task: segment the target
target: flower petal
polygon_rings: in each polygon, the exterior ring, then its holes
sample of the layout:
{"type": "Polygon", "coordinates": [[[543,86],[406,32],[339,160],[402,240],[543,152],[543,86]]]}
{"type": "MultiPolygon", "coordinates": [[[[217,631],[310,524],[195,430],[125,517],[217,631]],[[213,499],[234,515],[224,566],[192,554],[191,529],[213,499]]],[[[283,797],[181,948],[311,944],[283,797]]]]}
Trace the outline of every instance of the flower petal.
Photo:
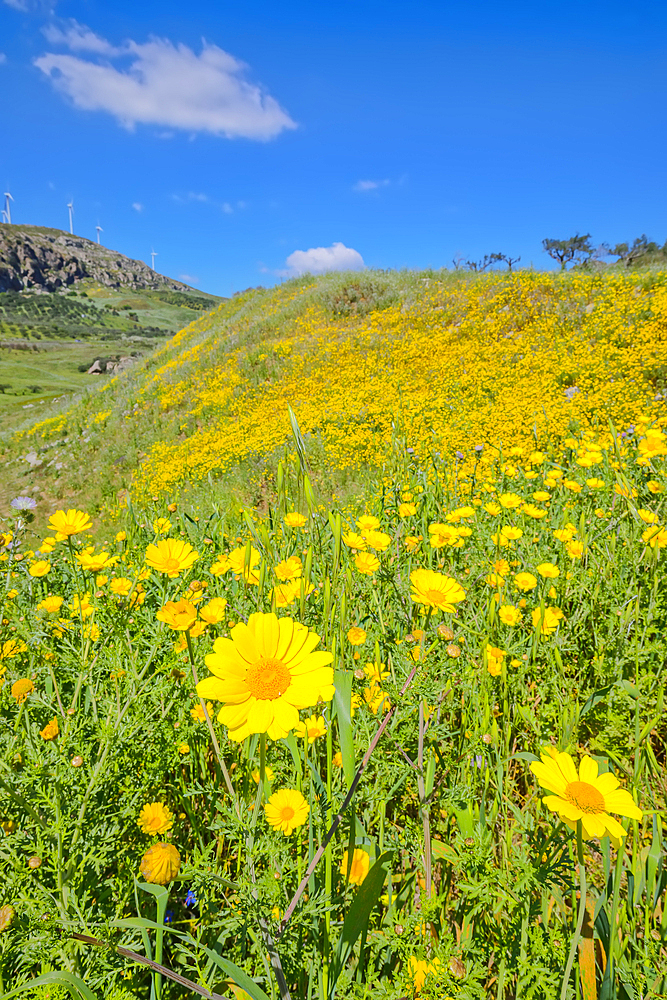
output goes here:
{"type": "Polygon", "coordinates": [[[579,773],[579,777],[582,782],[587,782],[597,788],[598,767],[598,763],[589,756],[585,756],[580,760],[579,773]]]}

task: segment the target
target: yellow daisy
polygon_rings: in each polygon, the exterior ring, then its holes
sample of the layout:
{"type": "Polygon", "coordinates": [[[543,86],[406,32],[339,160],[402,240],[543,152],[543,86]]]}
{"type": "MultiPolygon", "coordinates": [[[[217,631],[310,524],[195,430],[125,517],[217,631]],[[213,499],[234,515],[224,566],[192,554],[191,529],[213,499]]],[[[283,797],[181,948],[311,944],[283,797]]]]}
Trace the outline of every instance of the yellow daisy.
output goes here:
{"type": "Polygon", "coordinates": [[[274,614],[255,613],[249,616],[248,623],[239,622],[231,631],[231,638],[218,638],[213,645],[214,652],[205,657],[213,676],[202,680],[196,688],[200,696],[224,702],[217,719],[228,727],[230,740],[241,741],[253,733],[267,733],[271,739],[283,738],[299,724],[299,709],[315,706],[320,698],[330,702],[334,691],[333,682],[332,653],[314,650],[321,638],[305,626],[287,617],[279,618],[274,614]]]}
{"type": "Polygon", "coordinates": [[[412,587],[412,599],[414,603],[452,613],[455,609],[454,605],[464,599],[466,594],[463,588],[454,579],[427,569],[419,569],[411,572],[410,579],[412,587]]]}
{"type": "Polygon", "coordinates": [[[308,817],[309,806],[300,791],[290,789],[283,789],[272,794],[265,805],[265,813],[267,821],[272,827],[281,831],[285,836],[289,836],[294,830],[304,825],[308,817]]]}
{"type": "Polygon", "coordinates": [[[610,836],[619,839],[625,837],[625,831],[620,823],[610,815],[609,811],[638,820],[642,818],[642,812],[635,804],[629,792],[620,788],[618,781],[612,773],[598,774],[598,763],[588,756],[581,758],[578,774],[573,760],[569,754],[550,748],[541,754],[541,762],[532,762],[530,768],[542,786],[553,794],[546,796],[543,801],[547,808],[557,813],[565,823],[574,829],[578,820],[582,821],[583,835],[587,838],[610,836]]]}

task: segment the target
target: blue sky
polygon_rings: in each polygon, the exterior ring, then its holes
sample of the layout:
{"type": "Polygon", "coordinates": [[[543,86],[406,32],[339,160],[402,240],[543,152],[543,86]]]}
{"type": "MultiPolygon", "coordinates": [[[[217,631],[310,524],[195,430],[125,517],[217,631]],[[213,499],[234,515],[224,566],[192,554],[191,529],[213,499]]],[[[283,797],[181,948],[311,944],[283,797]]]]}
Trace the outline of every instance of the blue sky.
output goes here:
{"type": "Polygon", "coordinates": [[[209,0],[188,6],[168,0],[113,0],[0,0],[0,186],[13,194],[12,221],[68,228],[67,202],[73,199],[75,233],[94,239],[99,224],[105,245],[150,263],[150,249],[157,251],[156,269],[221,295],[303,271],[343,265],[397,268],[450,267],[453,258],[477,259],[494,251],[521,257],[521,266],[552,267],[540,241],[590,231],[595,243],[624,241],[644,233],[661,243],[666,240],[667,5],[652,0],[528,3],[362,0],[324,5],[292,0],[243,4],[209,0]]]}

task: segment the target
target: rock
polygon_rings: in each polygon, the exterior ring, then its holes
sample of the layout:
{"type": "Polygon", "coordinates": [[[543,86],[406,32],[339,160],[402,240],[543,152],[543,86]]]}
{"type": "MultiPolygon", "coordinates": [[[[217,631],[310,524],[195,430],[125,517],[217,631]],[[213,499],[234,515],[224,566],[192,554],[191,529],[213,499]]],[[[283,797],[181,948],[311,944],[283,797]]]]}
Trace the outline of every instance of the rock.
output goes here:
{"type": "Polygon", "coordinates": [[[96,359],[86,372],[89,374],[102,373],[106,371],[106,365],[103,366],[102,362],[98,359],[96,359]]]}
{"type": "Polygon", "coordinates": [[[59,230],[27,225],[0,224],[0,292],[19,291],[29,288],[51,292],[72,285],[85,278],[91,278],[105,286],[116,288],[125,287],[136,289],[169,289],[177,291],[191,291],[189,286],[159,274],[142,262],[133,260],[94,242],[59,230]]]}

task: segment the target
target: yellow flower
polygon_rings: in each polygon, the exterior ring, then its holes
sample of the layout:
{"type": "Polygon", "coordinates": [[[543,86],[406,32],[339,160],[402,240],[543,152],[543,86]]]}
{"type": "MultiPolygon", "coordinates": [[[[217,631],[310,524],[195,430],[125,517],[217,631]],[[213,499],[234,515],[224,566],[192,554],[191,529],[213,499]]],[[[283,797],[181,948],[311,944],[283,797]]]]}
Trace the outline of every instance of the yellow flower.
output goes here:
{"type": "MultiPolygon", "coordinates": [[[[206,717],[204,709],[200,703],[198,703],[191,709],[190,713],[193,720],[202,723],[206,721],[206,717]]],[[[211,702],[206,702],[206,711],[212,720],[214,710],[211,702]]]]}
{"type": "Polygon", "coordinates": [[[637,512],[642,521],[647,524],[651,525],[659,523],[659,518],[657,514],[651,511],[644,509],[639,509],[637,512]]]}
{"type": "MultiPolygon", "coordinates": [[[[265,765],[265,778],[268,783],[270,783],[274,780],[275,774],[274,769],[269,765],[265,765]]],[[[259,768],[255,768],[252,773],[252,777],[255,784],[259,784],[260,772],[259,768]]]]}
{"type": "Polygon", "coordinates": [[[48,596],[36,605],[36,610],[44,610],[49,614],[53,614],[59,612],[65,600],[59,596],[48,596]]]}
{"type": "Polygon", "coordinates": [[[509,626],[516,626],[522,619],[522,615],[520,610],[516,607],[512,605],[504,605],[498,609],[498,616],[503,623],[509,626]]]}
{"type": "Polygon", "coordinates": [[[189,543],[178,539],[163,539],[154,544],[149,545],[146,552],[146,563],[159,572],[167,574],[169,578],[174,578],[191,567],[198,558],[198,554],[189,543]]]}
{"type": "Polygon", "coordinates": [[[365,539],[368,547],[381,552],[386,550],[391,543],[391,537],[387,534],[383,532],[375,530],[370,530],[365,533],[365,539]]]}
{"type": "Polygon", "coordinates": [[[504,585],[505,581],[504,577],[497,573],[489,573],[485,578],[485,583],[489,586],[495,588],[500,588],[504,585]]]}
{"type": "Polygon", "coordinates": [[[522,572],[515,575],[514,580],[516,587],[522,591],[526,592],[535,588],[537,584],[537,580],[535,576],[527,572],[522,572]]]}
{"type": "Polygon", "coordinates": [[[409,553],[414,553],[419,546],[422,540],[422,536],[420,535],[418,536],[406,536],[404,540],[405,546],[409,553]]]}
{"type": "Polygon", "coordinates": [[[204,621],[212,625],[219,624],[224,618],[227,605],[227,599],[216,597],[200,608],[199,615],[204,621]]]}
{"type": "Polygon", "coordinates": [[[174,845],[160,842],[155,844],[146,851],[140,865],[140,872],[148,883],[166,885],[177,875],[180,868],[180,854],[174,845]]]}
{"type": "Polygon", "coordinates": [[[126,540],[127,536],[126,532],[122,531],[120,531],[116,533],[115,538],[116,541],[121,542],[126,540]]]}
{"type": "Polygon", "coordinates": [[[554,529],[553,534],[558,540],[565,543],[571,540],[576,534],[576,530],[573,526],[569,525],[565,528],[561,529],[554,529]]]}
{"type": "Polygon", "coordinates": [[[26,651],[28,648],[26,643],[19,639],[10,639],[0,644],[0,660],[9,658],[26,651]]]}
{"type": "Polygon", "coordinates": [[[184,631],[191,629],[197,617],[197,610],[191,602],[183,598],[177,602],[167,602],[156,614],[157,620],[164,622],[172,629],[180,631],[184,631]]]}
{"type": "Polygon", "coordinates": [[[228,556],[229,565],[231,569],[236,576],[242,577],[248,582],[257,583],[258,581],[253,572],[256,565],[259,564],[261,558],[260,554],[255,548],[251,546],[249,559],[247,561],[247,546],[241,546],[231,551],[228,556]]]}
{"type": "Polygon", "coordinates": [[[492,501],[483,505],[483,506],[486,511],[493,516],[497,516],[501,512],[502,508],[498,503],[492,501]]]}
{"type": "Polygon", "coordinates": [[[500,533],[503,537],[510,541],[517,540],[523,536],[523,530],[516,526],[510,525],[506,525],[501,528],[500,533]]]}
{"type": "Polygon", "coordinates": [[[582,491],[582,486],[577,482],[573,480],[567,479],[563,479],[563,486],[567,489],[577,494],[582,491]]]}
{"type": "MultiPolygon", "coordinates": [[[[380,708],[384,712],[389,711],[391,704],[388,695],[380,689],[377,685],[374,684],[364,689],[363,694],[364,699],[370,711],[376,716],[380,708]]],[[[420,650],[417,648],[411,652],[419,654],[420,650]]]]}
{"type": "Polygon", "coordinates": [[[566,545],[566,550],[570,558],[580,558],[584,552],[584,542],[575,539],[570,541],[566,545]]]}
{"type": "Polygon", "coordinates": [[[231,569],[229,560],[227,556],[221,556],[209,567],[209,571],[212,575],[217,576],[221,575],[231,569]]]}
{"type": "Polygon", "coordinates": [[[633,499],[637,497],[638,493],[637,489],[629,485],[624,485],[620,483],[616,483],[614,487],[614,493],[617,495],[626,499],[633,499]]]}
{"type": "Polygon", "coordinates": [[[486,650],[487,666],[488,673],[492,676],[497,676],[501,674],[503,660],[506,655],[506,651],[500,649],[492,646],[487,646],[486,650]]]}
{"type": "Polygon", "coordinates": [[[11,694],[16,700],[18,704],[22,704],[26,700],[27,696],[35,690],[34,685],[32,680],[28,678],[21,678],[12,684],[11,690],[11,694]]]}
{"type": "Polygon", "coordinates": [[[57,717],[54,717],[40,732],[40,736],[46,741],[52,740],[59,735],[59,729],[57,717]]]}
{"type": "Polygon", "coordinates": [[[326,734],[326,724],[323,717],[312,714],[302,722],[300,721],[295,728],[296,734],[307,739],[309,744],[314,743],[316,739],[326,734]]]}
{"type": "Polygon", "coordinates": [[[45,560],[34,562],[29,568],[29,574],[34,577],[39,578],[43,577],[48,574],[51,568],[51,564],[45,560]]]}
{"type": "Polygon", "coordinates": [[[354,884],[361,885],[365,879],[368,873],[370,865],[370,857],[367,852],[359,848],[355,848],[353,854],[348,877],[348,850],[344,852],[340,867],[340,872],[343,876],[348,878],[349,883],[354,884]]]}
{"type": "Polygon", "coordinates": [[[300,584],[296,581],[292,581],[278,585],[270,590],[271,600],[275,599],[275,606],[278,608],[284,608],[289,606],[294,603],[298,596],[300,596],[300,584]]]}
{"type": "Polygon", "coordinates": [[[342,767],[342,755],[341,751],[337,751],[334,755],[332,759],[332,764],[336,767],[342,767]]]}
{"type": "Polygon", "coordinates": [[[305,516],[297,512],[288,512],[284,518],[284,522],[288,527],[297,528],[303,528],[305,525],[307,520],[305,516]]]}
{"type": "Polygon", "coordinates": [[[218,638],[214,644],[214,652],[205,659],[214,676],[202,680],[196,689],[201,696],[224,702],[217,719],[228,727],[230,740],[241,741],[252,733],[267,733],[271,739],[284,738],[299,722],[298,710],[315,706],[320,698],[329,702],[333,696],[333,682],[332,653],[314,650],[321,638],[305,626],[287,617],[278,619],[275,614],[256,613],[249,616],[247,625],[241,621],[231,631],[231,638],[218,638]]]}
{"type": "Polygon", "coordinates": [[[594,489],[601,489],[605,487],[605,481],[597,477],[593,477],[586,480],[586,484],[589,488],[594,489]]]}
{"type": "Polygon", "coordinates": [[[560,622],[564,617],[562,610],[557,607],[545,607],[544,609],[538,608],[534,609],[532,613],[532,619],[534,628],[539,630],[543,636],[547,636],[556,631],[560,622]]]}
{"type": "Polygon", "coordinates": [[[415,956],[411,956],[409,960],[409,967],[412,974],[415,994],[419,994],[425,982],[427,975],[437,972],[440,966],[440,960],[436,957],[430,962],[416,958],[415,956]]]}
{"type": "Polygon", "coordinates": [[[347,633],[347,638],[351,645],[355,646],[364,644],[368,635],[365,630],[358,626],[352,626],[347,633]]]}
{"type": "Polygon", "coordinates": [[[455,610],[454,605],[465,598],[466,593],[457,581],[452,578],[427,569],[417,569],[410,574],[410,580],[412,588],[411,596],[414,603],[424,605],[431,608],[451,612],[455,610]]]}
{"type": "Polygon", "coordinates": [[[94,622],[89,624],[85,624],[82,629],[82,636],[93,641],[99,639],[101,633],[99,628],[94,622]]]}
{"type": "Polygon", "coordinates": [[[364,514],[356,522],[357,526],[361,532],[372,531],[377,529],[380,527],[380,523],[379,519],[372,515],[364,514]]]}
{"type": "Polygon", "coordinates": [[[157,835],[165,833],[173,827],[173,815],[167,806],[160,802],[152,802],[144,805],[140,812],[137,822],[142,832],[146,834],[157,835]]]}
{"type": "Polygon", "coordinates": [[[190,751],[190,746],[185,742],[181,742],[178,747],[178,752],[182,755],[187,755],[190,751]]]}
{"type": "Polygon", "coordinates": [[[341,537],[343,541],[350,549],[361,551],[365,550],[367,546],[365,538],[362,535],[355,532],[348,532],[341,537]]]}
{"type": "Polygon", "coordinates": [[[652,548],[656,548],[660,549],[667,546],[667,532],[663,527],[657,526],[651,526],[642,533],[642,540],[652,548]]]}
{"type": "Polygon", "coordinates": [[[445,546],[462,547],[463,543],[461,539],[461,531],[454,526],[449,524],[434,523],[429,526],[429,541],[432,548],[440,548],[445,546]]]}
{"type": "Polygon", "coordinates": [[[83,551],[75,556],[84,572],[97,573],[103,569],[114,565],[116,560],[106,552],[95,553],[87,551],[83,551]]]}
{"type": "Polygon", "coordinates": [[[109,586],[109,590],[115,595],[120,596],[127,596],[130,592],[132,588],[132,582],[129,578],[117,577],[112,580],[109,586]]]}
{"type": "Polygon", "coordinates": [[[550,562],[545,562],[540,564],[536,568],[540,576],[550,579],[556,579],[560,574],[560,570],[556,565],[550,562]]]}
{"type": "Polygon", "coordinates": [[[289,836],[292,832],[305,824],[309,811],[309,806],[301,792],[293,789],[283,789],[273,793],[269,798],[265,806],[265,814],[267,822],[275,829],[280,830],[285,836],[289,836]]]}
{"type": "Polygon", "coordinates": [[[166,518],[161,517],[156,519],[153,523],[153,529],[156,534],[167,534],[171,527],[171,522],[166,518]]]}
{"type": "MultiPolygon", "coordinates": [[[[366,677],[370,680],[372,685],[378,684],[383,680],[389,676],[389,671],[384,663],[367,662],[364,671],[366,677]]],[[[417,638],[415,635],[415,639],[419,642],[421,637],[417,638]]]]}
{"type": "Polygon", "coordinates": [[[301,577],[303,568],[301,559],[297,556],[292,556],[276,565],[274,571],[279,580],[283,581],[287,581],[301,577]]]}
{"type": "Polygon", "coordinates": [[[534,504],[524,504],[522,507],[522,512],[527,515],[536,519],[540,519],[546,516],[547,512],[544,508],[540,508],[534,504]]]}
{"type": "Polygon", "coordinates": [[[664,490],[663,486],[655,480],[649,480],[647,483],[647,487],[649,491],[653,494],[661,494],[664,490]]]}
{"type": "Polygon", "coordinates": [[[365,575],[371,575],[375,573],[380,566],[380,562],[378,558],[371,553],[365,552],[359,552],[354,559],[355,566],[359,572],[365,575]]]}
{"type": "Polygon", "coordinates": [[[415,515],[417,509],[415,503],[403,502],[398,507],[398,513],[399,517],[404,518],[410,516],[415,515]]]}
{"type": "Polygon", "coordinates": [[[544,490],[540,490],[533,493],[533,499],[539,502],[544,502],[550,500],[550,494],[544,490]]]}
{"type": "Polygon", "coordinates": [[[554,793],[543,798],[543,802],[550,810],[558,813],[560,818],[574,830],[578,821],[582,821],[583,835],[587,838],[601,838],[608,835],[618,840],[625,838],[625,831],[619,822],[608,814],[612,812],[641,821],[642,813],[626,790],[620,789],[618,781],[610,771],[598,776],[598,763],[588,756],[581,758],[578,774],[572,756],[550,748],[541,754],[541,762],[531,762],[530,768],[544,789],[554,793]]]}
{"type": "Polygon", "coordinates": [[[498,497],[498,501],[501,507],[507,509],[516,509],[523,503],[523,499],[518,494],[511,492],[502,494],[498,497]]]}
{"type": "Polygon", "coordinates": [[[0,909],[0,932],[4,932],[10,927],[15,915],[15,910],[11,905],[5,904],[0,909]]]}
{"type": "Polygon", "coordinates": [[[86,531],[92,527],[92,523],[88,514],[74,509],[70,509],[66,512],[61,510],[56,511],[49,519],[49,523],[52,528],[61,535],[66,537],[86,531]]]}

